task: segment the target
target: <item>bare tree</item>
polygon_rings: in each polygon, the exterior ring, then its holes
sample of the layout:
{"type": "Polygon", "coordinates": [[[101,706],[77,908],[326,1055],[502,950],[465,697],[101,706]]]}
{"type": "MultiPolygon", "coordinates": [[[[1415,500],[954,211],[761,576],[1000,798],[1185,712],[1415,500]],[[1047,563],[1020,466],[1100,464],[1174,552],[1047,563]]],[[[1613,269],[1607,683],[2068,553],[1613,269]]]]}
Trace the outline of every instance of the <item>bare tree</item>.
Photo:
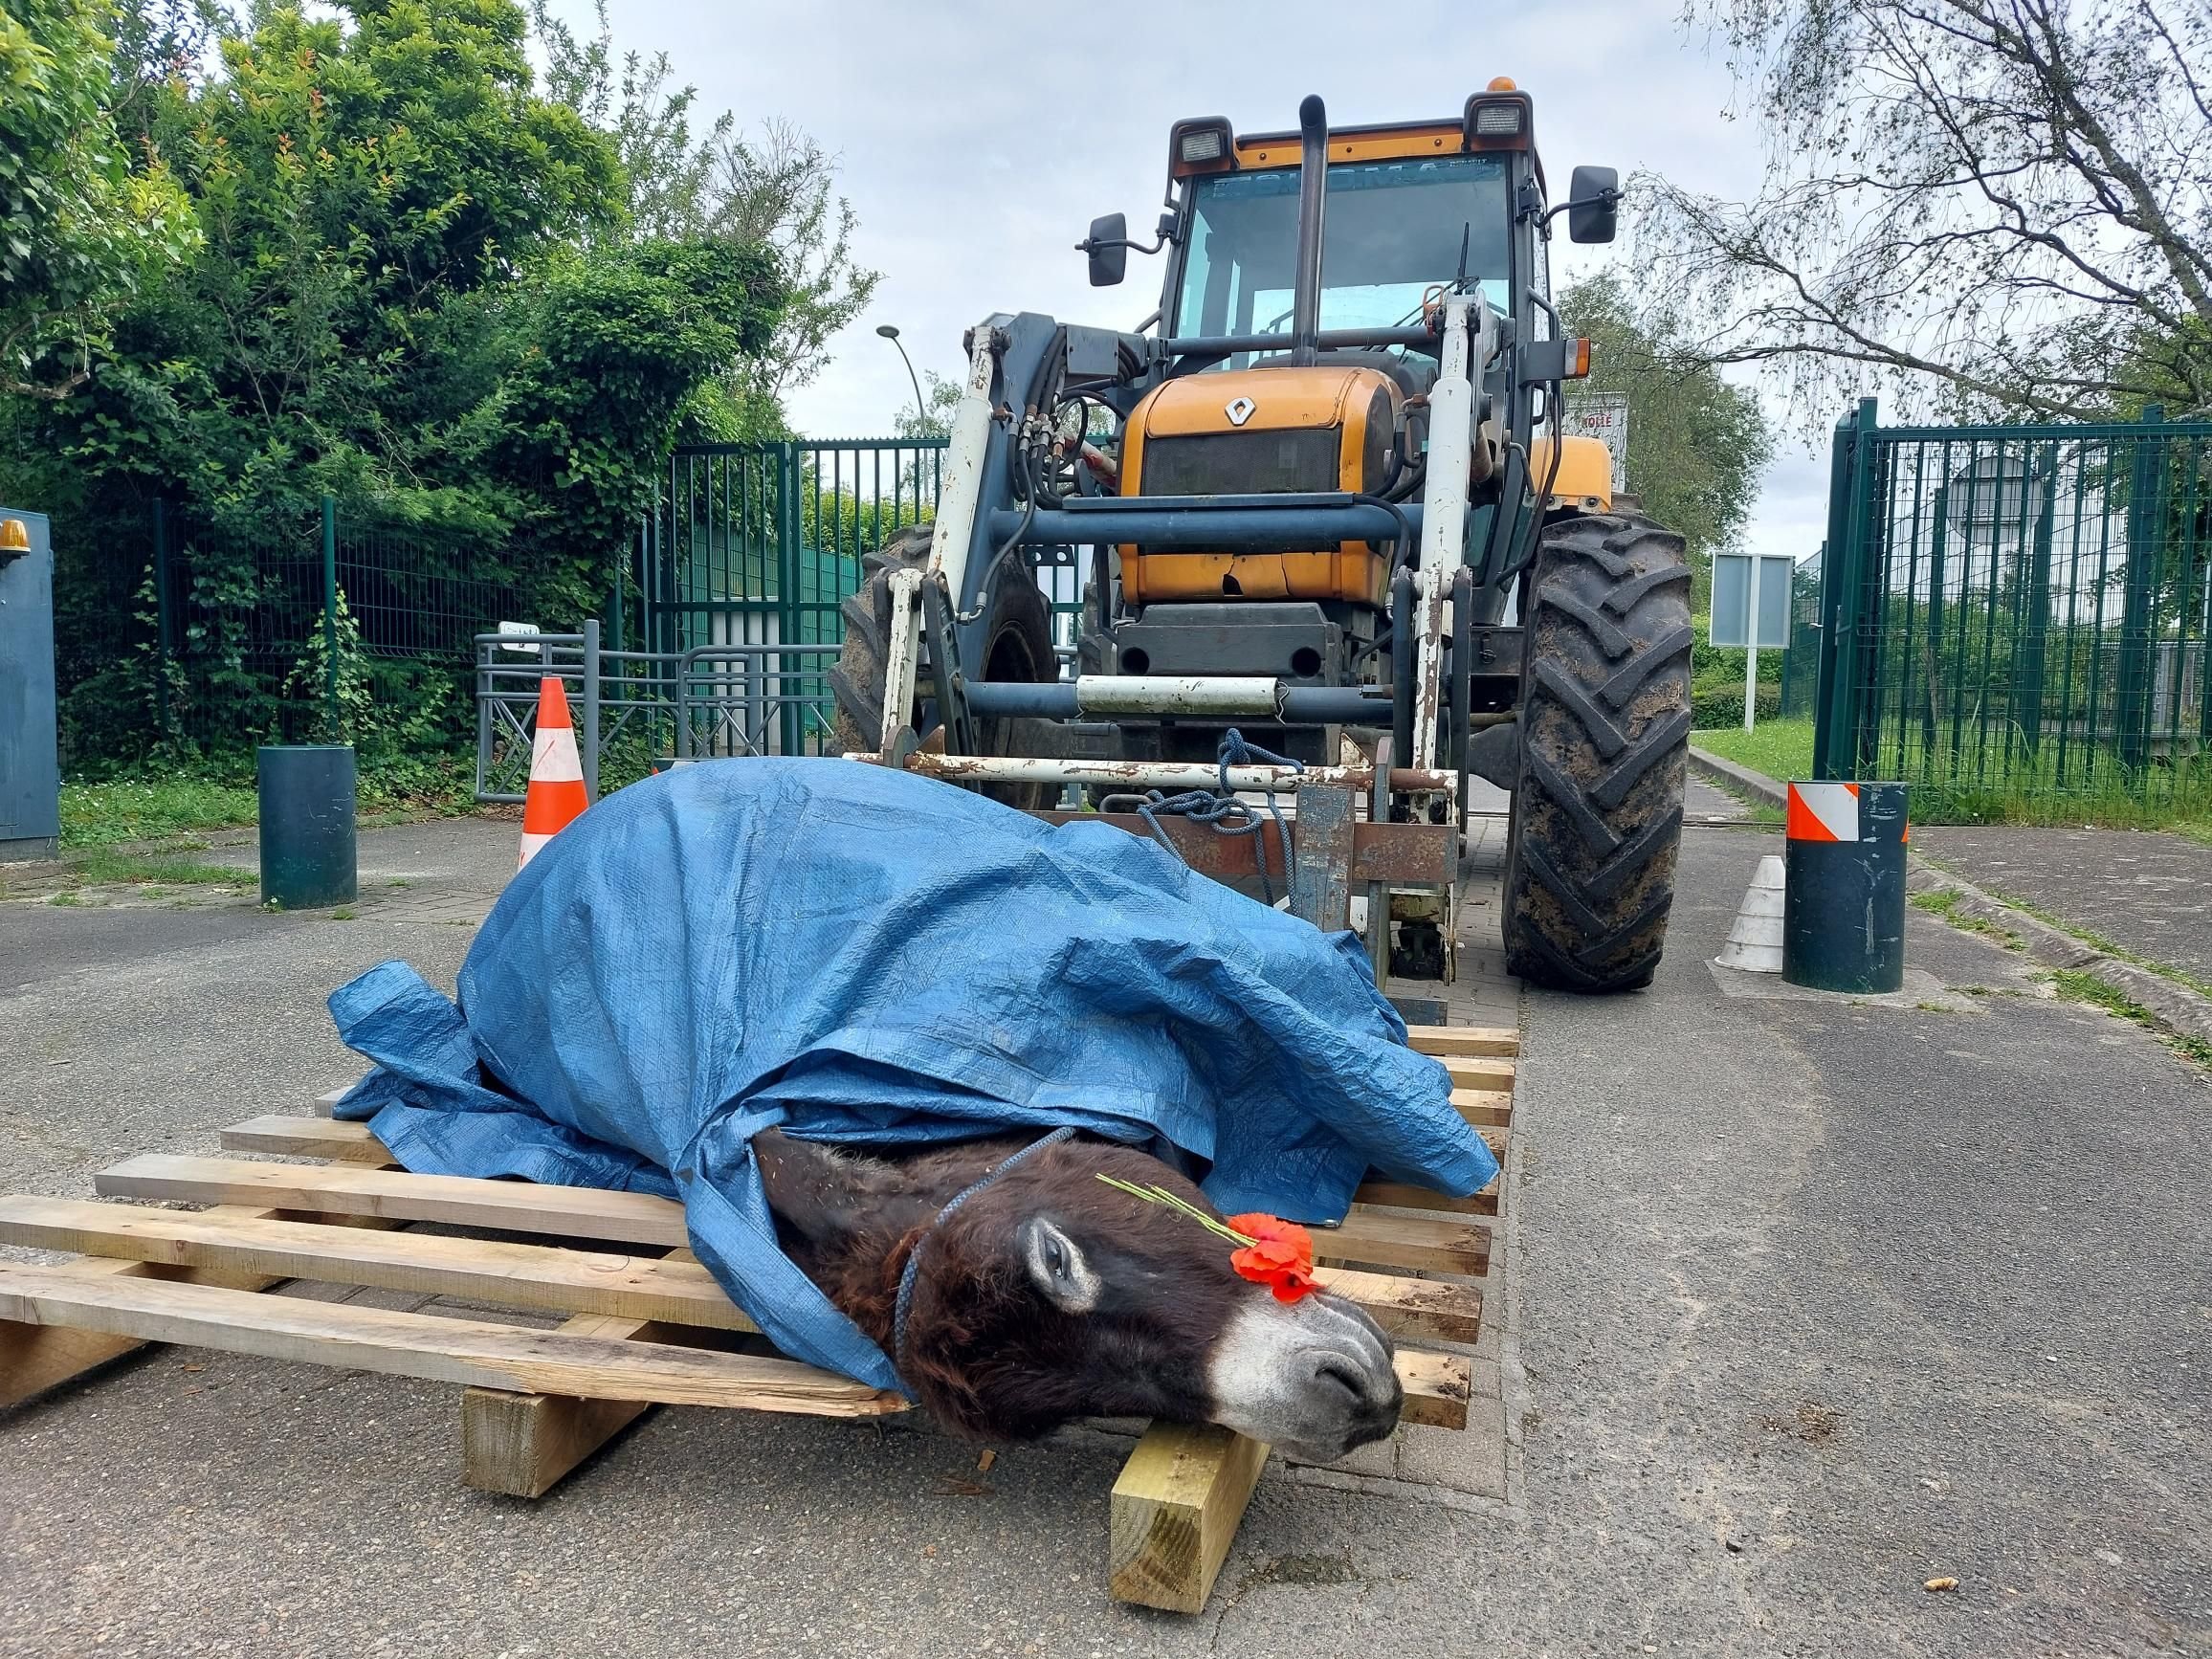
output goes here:
{"type": "Polygon", "coordinates": [[[731,365],[730,378],[740,395],[774,408],[784,393],[815,378],[828,362],[827,342],[865,308],[881,277],[854,261],[851,245],[857,219],[848,201],[834,192],[838,160],[793,123],[769,117],[753,135],[741,131],[734,114],[725,111],[696,132],[697,88],[672,85],[673,68],[669,54],[616,53],[606,0],[596,0],[596,33],[581,37],[550,11],[545,0],[531,0],[534,27],[547,58],[546,92],[614,140],[629,180],[630,218],[621,234],[670,238],[709,237],[766,245],[774,251],[790,297],[774,338],[759,356],[731,365]]]}
{"type": "Polygon", "coordinates": [[[763,242],[775,249],[791,295],[777,335],[754,366],[759,388],[774,396],[813,380],[827,362],[827,341],[867,307],[881,275],[859,266],[852,256],[851,242],[857,218],[846,198],[832,194],[837,163],[813,139],[788,122],[771,117],[762,123],[758,138],[717,133],[708,228],[713,234],[763,242]]]}
{"type": "Polygon", "coordinates": [[[1876,382],[1908,404],[1957,414],[2096,417],[2157,400],[2194,410],[2212,404],[2212,11],[2203,0],[1692,0],[1691,19],[1722,39],[1764,146],[1765,181],[1754,201],[1720,202],[1647,176],[1638,242],[1656,305],[1696,324],[1699,350],[1714,361],[1768,364],[1785,380],[1801,410],[1831,412],[1838,393],[1876,382]]]}

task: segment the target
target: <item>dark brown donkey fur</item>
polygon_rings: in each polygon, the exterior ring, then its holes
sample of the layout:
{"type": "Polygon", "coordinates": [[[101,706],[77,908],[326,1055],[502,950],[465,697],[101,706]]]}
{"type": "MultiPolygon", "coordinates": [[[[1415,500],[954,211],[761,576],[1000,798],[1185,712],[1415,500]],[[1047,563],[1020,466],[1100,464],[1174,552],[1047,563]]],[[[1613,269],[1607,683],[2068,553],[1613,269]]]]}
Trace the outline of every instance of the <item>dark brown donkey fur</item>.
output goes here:
{"type": "Polygon", "coordinates": [[[896,1159],[842,1153],[768,1131],[754,1142],[784,1249],[829,1297],[890,1354],[898,1280],[910,1252],[921,1248],[901,1373],[938,1420],[975,1439],[1029,1439],[1079,1416],[1149,1416],[1186,1422],[1221,1421],[1281,1443],[1347,1449],[1390,1431],[1402,1402],[1386,1338],[1357,1309],[1317,1294],[1290,1309],[1230,1268],[1230,1244],[1187,1217],[1108,1187],[1098,1174],[1164,1186],[1202,1206],[1199,1189],[1152,1157],[1125,1147],[1080,1139],[1044,1148],[1012,1166],[933,1228],[943,1204],[1029,1141],[1026,1139],[981,1140],[896,1159]]]}

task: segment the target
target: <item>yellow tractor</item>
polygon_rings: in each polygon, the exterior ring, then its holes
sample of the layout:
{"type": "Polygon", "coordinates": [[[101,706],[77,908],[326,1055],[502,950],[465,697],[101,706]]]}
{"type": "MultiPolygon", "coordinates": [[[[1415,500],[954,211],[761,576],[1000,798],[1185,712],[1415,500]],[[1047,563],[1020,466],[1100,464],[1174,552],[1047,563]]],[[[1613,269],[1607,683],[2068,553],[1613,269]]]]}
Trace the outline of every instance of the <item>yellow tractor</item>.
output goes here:
{"type": "Polygon", "coordinates": [[[1611,169],[1577,167],[1563,201],[1550,201],[1527,94],[1498,78],[1449,120],[1331,129],[1319,98],[1303,101],[1298,131],[1238,135],[1225,118],[1183,120],[1170,130],[1166,207],[1149,245],[1132,240],[1120,213],[1095,220],[1082,244],[1095,286],[1123,281],[1129,251],[1166,255],[1161,306],[1133,331],[1001,313],[972,328],[936,520],[871,557],[833,678],[842,745],[852,754],[984,788],[1037,810],[1096,808],[1155,830],[1166,813],[1260,830],[1222,869],[1269,871],[1263,801],[1295,795],[1300,824],[1321,825],[1350,793],[1376,972],[1449,977],[1453,876],[1471,777],[1512,791],[1504,932],[1511,969],[1538,984],[1602,992],[1645,984],[1663,948],[1680,829],[1690,707],[1689,575],[1679,539],[1615,502],[1605,447],[1565,434],[1561,385],[1588,372],[1588,342],[1566,337],[1550,299],[1548,245],[1558,218],[1575,242],[1610,241],[1620,191],[1611,169]],[[1037,572],[1052,565],[1083,572],[1084,612],[1058,650],[1037,572]]]}

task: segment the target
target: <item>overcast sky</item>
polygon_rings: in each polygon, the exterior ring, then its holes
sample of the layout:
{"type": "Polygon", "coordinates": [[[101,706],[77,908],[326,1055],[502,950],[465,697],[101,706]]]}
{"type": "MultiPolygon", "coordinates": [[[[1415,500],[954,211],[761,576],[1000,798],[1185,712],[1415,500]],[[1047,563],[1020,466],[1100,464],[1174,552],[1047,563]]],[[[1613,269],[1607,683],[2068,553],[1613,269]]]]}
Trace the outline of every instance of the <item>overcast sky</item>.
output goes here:
{"type": "MultiPolygon", "coordinates": [[[[1319,92],[1334,124],[1456,117],[1467,96],[1503,74],[1535,98],[1536,135],[1557,195],[1575,164],[1653,168],[1694,188],[1745,195],[1758,182],[1757,137],[1728,118],[1733,87],[1718,54],[1679,29],[1675,0],[1559,0],[1532,6],[1131,0],[1092,8],[1005,1],[853,0],[815,7],[734,0],[611,0],[617,47],[672,53],[678,80],[697,84],[705,110],[732,109],[742,126],[780,115],[807,130],[840,159],[840,188],[858,214],[859,260],[885,274],[871,310],[833,343],[833,362],[788,401],[798,429],[817,437],[883,434],[912,396],[904,366],[874,327],[896,322],[918,367],[958,379],[962,331],[990,311],[1036,310],[1069,321],[1131,326],[1157,304],[1161,263],[1133,254],[1124,287],[1092,291],[1074,244],[1095,214],[1121,210],[1139,233],[1156,218],[1163,188],[1167,127],[1180,116],[1225,114],[1239,131],[1294,128],[1299,99],[1319,92]]],[[[1750,534],[1761,550],[1808,555],[1824,534],[1825,468],[1792,432],[1770,473],[1750,534]]],[[[1576,248],[1556,240],[1556,283],[1595,270],[1607,251],[1576,248]]],[[[589,0],[561,0],[557,8],[580,32],[591,28],[589,0]]]]}

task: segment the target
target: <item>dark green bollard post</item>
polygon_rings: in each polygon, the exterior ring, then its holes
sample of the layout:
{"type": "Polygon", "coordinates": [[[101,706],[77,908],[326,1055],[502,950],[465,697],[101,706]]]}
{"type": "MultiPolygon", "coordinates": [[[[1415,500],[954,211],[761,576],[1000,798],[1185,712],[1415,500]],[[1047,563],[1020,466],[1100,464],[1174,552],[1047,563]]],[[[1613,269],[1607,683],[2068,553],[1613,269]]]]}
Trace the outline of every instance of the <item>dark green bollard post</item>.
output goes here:
{"type": "Polygon", "coordinates": [[[1791,783],[1788,796],[1782,974],[1786,983],[1817,989],[1856,993],[1892,993],[1903,984],[1909,788],[1903,783],[1791,783]]]}
{"type": "Polygon", "coordinates": [[[351,745],[264,746],[258,750],[259,854],[262,901],[287,910],[349,903],[357,897],[356,763],[351,745]]]}

